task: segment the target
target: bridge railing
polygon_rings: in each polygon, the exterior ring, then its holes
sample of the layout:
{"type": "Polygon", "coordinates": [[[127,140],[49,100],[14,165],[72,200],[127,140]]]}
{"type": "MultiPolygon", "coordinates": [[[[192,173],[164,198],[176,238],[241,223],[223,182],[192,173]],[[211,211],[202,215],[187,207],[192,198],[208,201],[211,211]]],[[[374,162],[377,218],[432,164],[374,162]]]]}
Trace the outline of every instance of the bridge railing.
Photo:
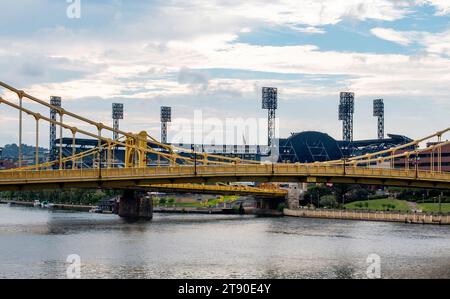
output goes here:
{"type": "Polygon", "coordinates": [[[385,179],[393,178],[398,179],[423,180],[450,181],[450,173],[439,173],[420,170],[411,170],[383,168],[345,167],[332,165],[328,166],[309,164],[267,164],[257,165],[238,164],[234,165],[216,165],[208,166],[202,165],[196,166],[167,166],[135,168],[122,168],[55,170],[25,171],[0,171],[0,182],[4,183],[28,180],[62,180],[60,181],[79,179],[117,179],[131,177],[144,178],[171,177],[178,178],[182,177],[191,178],[197,176],[207,177],[220,176],[242,176],[240,177],[271,176],[277,177],[284,176],[300,176],[323,177],[331,176],[348,177],[367,177],[385,179]]]}

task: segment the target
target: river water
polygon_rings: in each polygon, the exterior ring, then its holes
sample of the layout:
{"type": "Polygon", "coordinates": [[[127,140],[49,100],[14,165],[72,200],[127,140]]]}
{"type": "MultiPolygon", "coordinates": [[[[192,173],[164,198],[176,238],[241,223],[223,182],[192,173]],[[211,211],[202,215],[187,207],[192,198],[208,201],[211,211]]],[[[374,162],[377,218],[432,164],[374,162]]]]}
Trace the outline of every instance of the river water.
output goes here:
{"type": "Polygon", "coordinates": [[[48,211],[36,208],[10,207],[0,204],[0,278],[66,278],[67,257],[73,253],[81,257],[81,278],[365,278],[368,266],[367,257],[373,253],[381,258],[380,268],[382,278],[450,278],[450,227],[371,222],[289,218],[261,218],[250,216],[224,215],[168,215],[156,214],[152,222],[128,223],[116,216],[73,212],[48,211]]]}

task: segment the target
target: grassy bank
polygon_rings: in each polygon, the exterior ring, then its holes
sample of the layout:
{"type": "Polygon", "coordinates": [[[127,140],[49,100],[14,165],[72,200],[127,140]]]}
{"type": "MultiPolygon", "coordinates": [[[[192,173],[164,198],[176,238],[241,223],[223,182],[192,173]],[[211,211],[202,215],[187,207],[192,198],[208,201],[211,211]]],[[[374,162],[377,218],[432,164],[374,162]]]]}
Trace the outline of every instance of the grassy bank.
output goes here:
{"type": "MultiPolygon", "coordinates": [[[[422,204],[418,204],[417,207],[418,209],[424,211],[422,212],[437,213],[439,212],[439,204],[437,203],[424,203],[422,204]]],[[[450,203],[442,203],[442,213],[450,213],[450,203]]]]}
{"type": "MultiPolygon", "coordinates": [[[[358,201],[350,203],[345,205],[345,208],[349,210],[363,210],[386,211],[392,211],[411,212],[414,204],[404,200],[390,199],[378,199],[376,200],[358,201]]],[[[426,213],[439,213],[439,203],[417,203],[416,209],[426,213]]],[[[450,213],[450,203],[442,203],[442,213],[450,213]]]]}
{"type": "Polygon", "coordinates": [[[411,209],[407,201],[394,199],[378,199],[374,200],[360,201],[350,203],[345,205],[345,208],[351,210],[366,210],[387,211],[396,211],[407,212],[411,210],[411,209]]]}

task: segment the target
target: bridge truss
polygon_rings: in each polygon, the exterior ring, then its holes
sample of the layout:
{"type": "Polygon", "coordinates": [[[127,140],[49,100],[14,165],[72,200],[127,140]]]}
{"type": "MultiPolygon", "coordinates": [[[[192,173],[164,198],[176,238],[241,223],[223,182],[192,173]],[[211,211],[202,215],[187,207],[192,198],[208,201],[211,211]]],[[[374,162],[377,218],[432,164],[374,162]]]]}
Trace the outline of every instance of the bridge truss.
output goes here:
{"type": "MultiPolygon", "coordinates": [[[[161,143],[144,131],[137,133],[126,132],[89,119],[30,95],[5,83],[0,83],[6,94],[17,97],[18,102],[5,97],[0,97],[0,103],[19,112],[19,136],[21,141],[23,133],[23,115],[30,117],[35,121],[36,152],[34,165],[22,166],[21,154],[19,154],[19,168],[0,171],[0,190],[21,190],[32,188],[104,187],[111,188],[123,188],[153,185],[152,189],[170,189],[170,185],[183,184],[197,184],[208,185],[220,182],[255,181],[268,182],[309,182],[352,183],[439,188],[450,188],[450,173],[443,171],[442,149],[450,143],[442,138],[450,129],[446,129],[406,144],[371,154],[332,161],[298,164],[269,164],[195,151],[161,143]],[[65,134],[73,139],[72,154],[65,157],[61,154],[55,159],[39,164],[39,129],[41,121],[58,128],[60,141],[65,134]],[[99,141],[95,148],[76,153],[75,141],[79,134],[99,141]],[[119,168],[113,163],[114,151],[119,147],[125,148],[124,168],[119,168]],[[56,112],[57,118],[49,118],[35,111],[37,107],[56,112]],[[429,167],[425,169],[419,167],[419,160],[425,156],[430,160],[429,167]],[[149,165],[148,160],[149,155],[157,157],[157,165],[149,165]],[[95,162],[90,169],[82,162],[88,158],[95,162]],[[119,137],[115,139],[105,137],[114,135],[119,137]]],[[[204,187],[191,185],[191,190],[199,190],[204,187]]],[[[59,142],[59,152],[62,153],[62,142],[59,142]]],[[[237,187],[229,186],[231,192],[237,187]]],[[[241,191],[249,193],[250,189],[241,191]]]]}

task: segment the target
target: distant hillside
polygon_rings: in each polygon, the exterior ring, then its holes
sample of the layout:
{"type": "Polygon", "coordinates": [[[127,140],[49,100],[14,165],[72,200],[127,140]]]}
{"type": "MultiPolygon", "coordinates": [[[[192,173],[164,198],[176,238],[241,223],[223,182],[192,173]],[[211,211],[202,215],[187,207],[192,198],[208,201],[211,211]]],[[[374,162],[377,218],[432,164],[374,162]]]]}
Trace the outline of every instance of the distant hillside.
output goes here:
{"type": "MultiPolygon", "coordinates": [[[[19,148],[17,144],[8,144],[3,147],[2,155],[0,155],[4,158],[11,159],[16,159],[18,158],[19,148]]],[[[35,147],[24,144],[22,146],[22,151],[24,156],[33,156],[35,153],[35,147]]],[[[49,150],[48,149],[40,147],[39,148],[39,152],[41,153],[46,152],[49,150]]]]}

